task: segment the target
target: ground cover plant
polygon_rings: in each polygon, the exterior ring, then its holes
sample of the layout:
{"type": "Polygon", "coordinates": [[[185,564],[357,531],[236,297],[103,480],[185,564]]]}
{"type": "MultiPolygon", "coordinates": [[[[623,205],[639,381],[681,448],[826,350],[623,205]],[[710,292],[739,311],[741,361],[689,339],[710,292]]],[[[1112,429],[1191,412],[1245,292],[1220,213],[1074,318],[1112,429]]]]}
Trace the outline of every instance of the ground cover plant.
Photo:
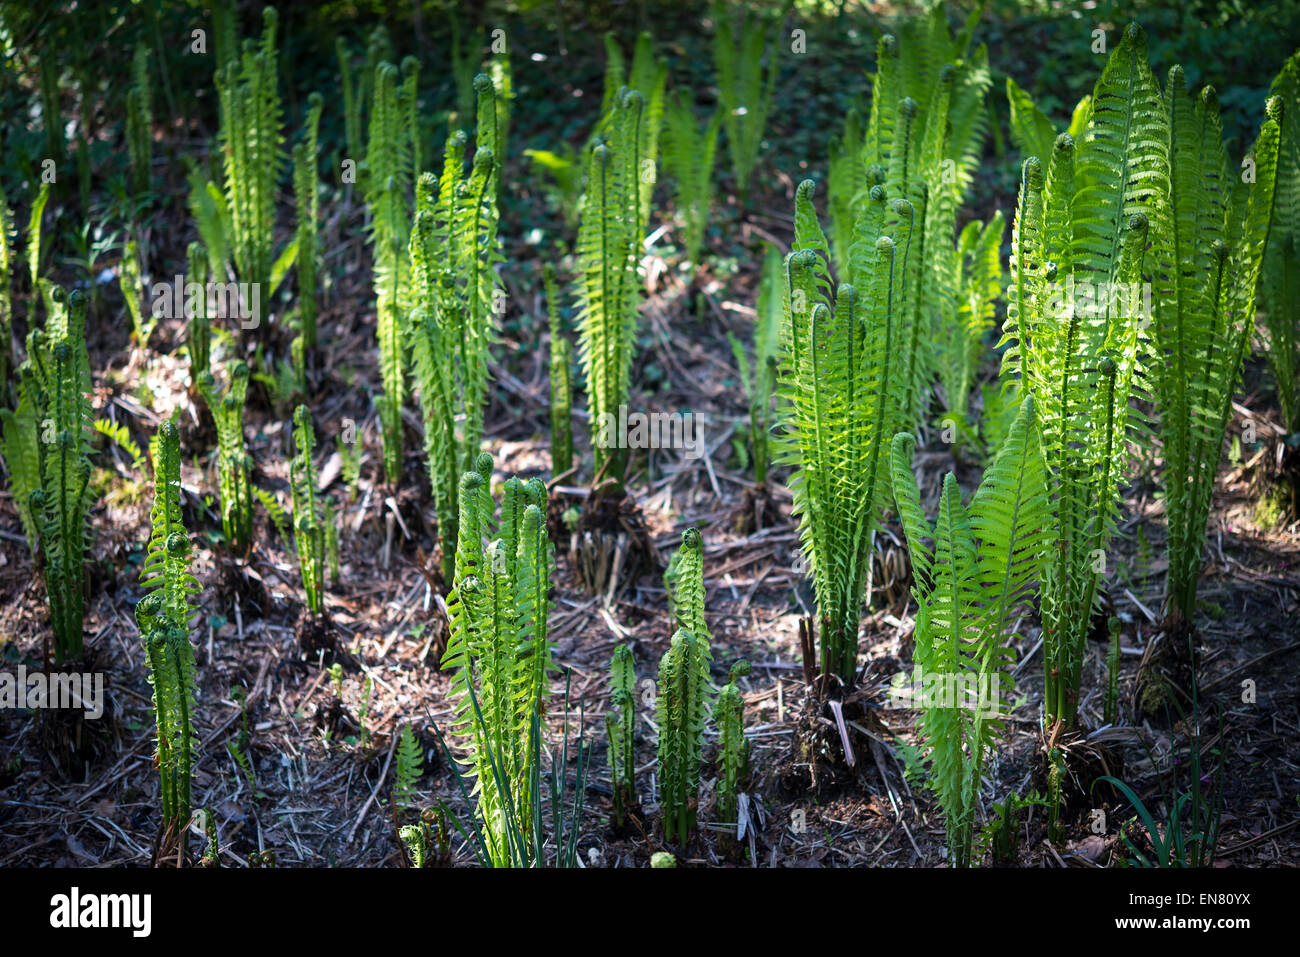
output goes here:
{"type": "Polygon", "coordinates": [[[1300,23],[1278,4],[1100,2],[1077,10],[1015,0],[868,6],[851,2],[319,5],[106,0],[101,5],[0,3],[3,127],[0,205],[0,865],[206,867],[1225,867],[1300,864],[1300,679],[1297,221],[1300,23]],[[103,675],[105,703],[7,698],[19,675],[103,675]]]}

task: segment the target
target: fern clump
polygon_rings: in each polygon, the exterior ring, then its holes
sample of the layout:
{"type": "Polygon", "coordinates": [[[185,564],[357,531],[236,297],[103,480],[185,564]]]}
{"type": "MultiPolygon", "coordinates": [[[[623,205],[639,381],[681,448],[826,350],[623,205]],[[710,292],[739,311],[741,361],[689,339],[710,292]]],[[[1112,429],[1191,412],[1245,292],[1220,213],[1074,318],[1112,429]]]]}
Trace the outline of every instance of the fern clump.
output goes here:
{"type": "Polygon", "coordinates": [[[874,214],[861,218],[857,246],[873,250],[857,269],[858,285],[840,284],[831,300],[827,244],[812,205],[813,183],[805,180],[796,191],[795,250],[786,259],[786,282],[779,389],[782,396],[785,434],[779,460],[797,465],[791,484],[803,548],[811,562],[820,631],[820,693],[830,693],[832,681],[847,689],[854,683],[861,607],[868,579],[872,534],[881,508],[888,502],[888,431],[905,418],[907,378],[897,355],[905,326],[896,308],[904,276],[895,240],[883,233],[885,206],[883,189],[873,191],[874,214]]]}
{"type": "Polygon", "coordinates": [[[692,526],[683,533],[672,590],[674,633],[669,649],[662,658],[659,669],[656,714],[659,728],[658,757],[661,815],[666,841],[684,844],[695,827],[699,790],[703,735],[709,707],[710,634],[704,617],[703,550],[700,532],[692,526]]]}
{"type": "MultiPolygon", "coordinates": [[[[441,179],[422,173],[416,188],[416,213],[410,239],[411,309],[408,336],[424,429],[424,442],[443,556],[444,579],[450,581],[454,572],[461,475],[474,467],[482,433],[484,411],[488,397],[488,364],[498,325],[499,281],[494,266],[501,260],[497,230],[498,216],[493,181],[497,158],[485,144],[476,148],[471,175],[464,174],[466,136],[458,130],[447,138],[441,179]]],[[[482,110],[485,123],[495,114],[482,110]]]]}
{"type": "Polygon", "coordinates": [[[477,793],[477,812],[488,857],[494,866],[529,866],[540,862],[541,847],[531,845],[525,836],[537,834],[540,737],[551,666],[551,647],[547,630],[552,559],[545,523],[546,492],[541,480],[512,478],[505,483],[499,522],[489,487],[493,462],[485,452],[461,480],[459,533],[455,556],[455,582],[449,603],[451,634],[443,665],[453,670],[452,687],[456,700],[453,733],[477,793]]]}
{"type": "Polygon", "coordinates": [[[634,749],[636,721],[635,677],[635,664],[630,645],[620,645],[615,648],[610,664],[611,690],[611,710],[606,714],[605,722],[609,746],[609,756],[615,820],[616,826],[622,826],[628,808],[636,804],[634,749]]]}
{"type": "Polygon", "coordinates": [[[922,710],[922,736],[928,750],[929,783],[944,810],[950,862],[955,866],[969,866],[985,760],[1003,729],[1000,697],[1013,689],[1008,667],[1014,662],[1013,629],[1037,588],[1049,543],[1050,505],[1032,398],[1025,400],[1003,445],[967,507],[952,472],[945,476],[935,525],[925,519],[911,465],[915,442],[909,433],[898,433],[892,444],[893,490],[906,535],[914,576],[913,596],[918,606],[915,634],[914,681],[925,689],[916,705],[922,710]]]}
{"type": "Polygon", "coordinates": [[[637,177],[642,161],[639,128],[645,101],[636,90],[622,90],[607,118],[608,128],[590,148],[577,249],[581,270],[578,289],[580,338],[579,355],[587,383],[596,475],[621,490],[629,452],[606,425],[617,420],[619,407],[629,402],[630,378],[641,290],[638,262],[643,233],[637,177]]]}
{"type": "Polygon", "coordinates": [[[217,393],[215,378],[210,371],[200,371],[195,384],[215,423],[218,439],[218,479],[223,533],[234,549],[248,549],[252,539],[253,493],[250,479],[251,457],[246,450],[243,429],[243,415],[250,371],[246,363],[239,361],[231,368],[228,386],[222,394],[217,393]]]}
{"type": "Polygon", "coordinates": [[[1150,284],[1160,265],[1147,247],[1166,241],[1169,191],[1168,118],[1158,85],[1147,64],[1145,37],[1134,23],[1112,53],[1095,88],[1090,120],[1080,145],[1067,134],[1058,137],[1045,178],[1039,158],[1026,159],[1013,234],[1007,313],[1004,329],[1003,377],[1033,399],[1046,457],[1055,539],[1041,594],[1048,721],[1075,723],[1086,639],[1105,568],[1129,439],[1140,440],[1138,416],[1130,411],[1130,398],[1146,394],[1144,360],[1150,284]]]}
{"type": "Polygon", "coordinates": [[[85,581],[86,517],[94,495],[90,485],[91,376],[85,337],[86,298],[79,290],[67,295],[57,287],[51,295],[45,329],[33,329],[27,336],[27,359],[21,368],[19,416],[5,412],[6,459],[24,471],[23,484],[33,483],[27,497],[31,519],[44,559],[44,573],[57,658],[62,663],[82,654],[85,581]],[[34,477],[28,468],[34,446],[36,470],[34,477]],[[20,430],[28,433],[30,439],[17,437],[20,430]],[[25,421],[20,418],[26,410],[32,417],[25,421]]]}
{"type": "Polygon", "coordinates": [[[310,413],[305,405],[299,405],[294,411],[294,442],[297,451],[290,464],[290,481],[293,509],[292,517],[301,576],[309,610],[312,614],[319,615],[325,612],[323,597],[326,544],[325,522],[328,518],[328,509],[318,501],[317,480],[313,457],[315,446],[315,433],[310,413]]]}
{"type": "Polygon", "coordinates": [[[684,260],[692,277],[699,263],[699,255],[708,221],[712,195],[712,181],[718,133],[721,126],[722,113],[716,111],[703,129],[699,127],[691,99],[678,91],[669,102],[666,114],[666,134],[664,150],[664,167],[675,183],[675,205],[684,222],[684,260]]]}
{"type": "Polygon", "coordinates": [[[947,328],[955,319],[959,293],[955,226],[957,211],[968,193],[988,124],[983,100],[991,83],[986,47],[970,50],[978,7],[955,37],[950,35],[945,9],[939,4],[927,16],[902,21],[898,36],[886,35],[879,42],[869,118],[864,128],[852,113],[830,164],[831,251],[840,280],[862,288],[862,270],[872,268],[875,237],[887,235],[896,243],[898,287],[893,293],[895,335],[890,352],[891,363],[904,381],[902,404],[887,433],[911,429],[925,418],[937,355],[929,344],[953,335],[947,328]]]}
{"type": "Polygon", "coordinates": [[[201,589],[190,570],[191,545],[181,517],[179,436],[175,424],[170,419],[161,425],[151,445],[155,476],[155,498],[151,516],[151,533],[140,584],[150,592],[137,603],[135,615],[145,649],[150,675],[157,732],[156,764],[161,778],[160,791],[167,847],[183,840],[191,809],[191,772],[200,741],[194,731],[196,669],[189,633],[194,610],[192,598],[201,589]]]}
{"type": "Polygon", "coordinates": [[[1155,356],[1149,366],[1160,416],[1169,535],[1168,614],[1188,625],[1193,617],[1206,524],[1233,396],[1254,329],[1255,295],[1272,216],[1278,163],[1280,100],[1269,100],[1269,115],[1254,146],[1255,182],[1243,183],[1233,175],[1221,135],[1217,98],[1209,86],[1194,100],[1183,88],[1183,70],[1174,66],[1167,83],[1170,229],[1159,238],[1165,281],[1158,293],[1152,333],[1155,356]]]}
{"type": "MultiPolygon", "coordinates": [[[[240,281],[255,284],[259,318],[266,315],[272,284],[274,207],[275,189],[284,166],[281,106],[278,91],[278,60],[275,35],[278,25],[278,12],[270,6],[263,9],[263,31],[259,42],[248,41],[237,58],[217,68],[215,76],[221,120],[220,131],[224,173],[224,210],[221,218],[237,276],[240,281]]],[[[204,236],[210,254],[217,250],[204,236]]]]}
{"type": "Polygon", "coordinates": [[[757,11],[746,11],[738,27],[732,21],[731,13],[723,4],[715,4],[712,16],[715,27],[713,51],[722,115],[738,193],[743,198],[747,196],[752,173],[757,161],[773,99],[780,63],[777,55],[781,16],[757,11]]]}

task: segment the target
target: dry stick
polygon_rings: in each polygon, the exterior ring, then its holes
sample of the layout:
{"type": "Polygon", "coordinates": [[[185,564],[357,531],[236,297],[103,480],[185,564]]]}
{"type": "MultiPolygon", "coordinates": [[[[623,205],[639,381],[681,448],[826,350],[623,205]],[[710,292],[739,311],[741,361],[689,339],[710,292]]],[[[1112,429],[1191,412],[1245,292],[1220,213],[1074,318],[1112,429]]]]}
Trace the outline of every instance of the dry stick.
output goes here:
{"type": "Polygon", "coordinates": [[[394,754],[398,736],[394,733],[390,739],[390,748],[380,777],[362,809],[347,838],[348,844],[352,843],[356,833],[368,812],[385,780],[394,754]]]}

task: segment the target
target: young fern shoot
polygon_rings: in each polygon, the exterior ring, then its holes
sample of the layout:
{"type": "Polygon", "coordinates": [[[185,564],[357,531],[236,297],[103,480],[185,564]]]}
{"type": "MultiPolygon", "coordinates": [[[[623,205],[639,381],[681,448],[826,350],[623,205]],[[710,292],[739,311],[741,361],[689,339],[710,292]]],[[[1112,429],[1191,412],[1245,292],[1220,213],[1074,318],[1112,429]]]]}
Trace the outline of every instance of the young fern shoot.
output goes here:
{"type": "Polygon", "coordinates": [[[249,367],[241,360],[231,368],[229,383],[223,395],[217,393],[215,378],[210,371],[204,370],[197,375],[196,386],[215,422],[218,439],[218,474],[223,533],[234,549],[246,550],[252,542],[253,493],[249,475],[252,458],[246,450],[243,429],[243,414],[249,378],[249,367]]]}
{"type": "Polygon", "coordinates": [[[721,112],[716,112],[703,129],[699,128],[691,99],[678,90],[668,102],[664,159],[665,170],[675,182],[675,206],[684,219],[684,238],[682,244],[690,277],[694,276],[699,260],[712,199],[712,181],[718,133],[721,127],[721,112]]]}
{"type": "Polygon", "coordinates": [[[675,634],[660,664],[656,704],[659,735],[657,747],[662,825],[666,841],[685,844],[696,824],[703,737],[709,703],[710,634],[704,617],[703,550],[699,530],[693,527],[684,530],[672,590],[672,605],[675,634]]]}
{"type": "Polygon", "coordinates": [[[151,532],[140,585],[149,592],[136,606],[136,619],[145,648],[150,673],[157,732],[157,754],[166,848],[182,841],[190,818],[192,769],[199,742],[192,723],[195,710],[195,661],[189,637],[194,598],[201,588],[190,570],[191,544],[181,516],[179,435],[175,423],[169,419],[161,425],[151,444],[155,475],[155,499],[151,514],[151,532]]]}
{"type": "Polygon", "coordinates": [[[314,429],[310,413],[305,405],[299,405],[294,411],[294,441],[297,452],[290,464],[290,481],[296,549],[299,557],[301,575],[309,611],[315,615],[324,614],[325,540],[324,522],[326,517],[317,496],[317,480],[313,457],[315,442],[314,429]]]}
{"type": "Polygon", "coordinates": [[[634,751],[635,747],[636,709],[635,686],[636,680],[634,659],[630,645],[620,645],[615,648],[611,661],[611,711],[606,714],[605,721],[609,745],[609,757],[615,821],[616,826],[622,827],[628,809],[636,803],[634,751]]]}
{"type": "Polygon", "coordinates": [[[571,375],[573,356],[572,345],[563,331],[553,265],[547,262],[544,272],[544,279],[550,329],[550,399],[552,476],[567,474],[573,467],[572,402],[572,388],[571,375]]]}

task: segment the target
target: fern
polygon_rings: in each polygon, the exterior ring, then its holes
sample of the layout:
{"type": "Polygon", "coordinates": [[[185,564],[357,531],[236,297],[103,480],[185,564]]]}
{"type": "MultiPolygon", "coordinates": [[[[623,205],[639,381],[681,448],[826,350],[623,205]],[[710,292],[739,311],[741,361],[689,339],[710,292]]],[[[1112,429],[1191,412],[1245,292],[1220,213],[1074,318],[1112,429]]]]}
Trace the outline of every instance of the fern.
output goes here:
{"type": "Polygon", "coordinates": [[[572,346],[562,329],[553,265],[546,263],[544,271],[544,280],[550,330],[550,359],[549,366],[552,475],[559,476],[569,472],[573,466],[573,443],[571,418],[572,388],[571,378],[572,358],[572,346]]]}
{"type": "MultiPolygon", "coordinates": [[[[424,426],[424,442],[442,549],[444,580],[452,580],[459,510],[459,476],[474,465],[481,437],[488,390],[489,349],[496,337],[500,291],[495,266],[501,259],[497,234],[498,215],[492,183],[496,156],[484,144],[475,149],[473,171],[466,181],[463,169],[466,136],[458,131],[447,138],[441,179],[423,173],[416,188],[416,213],[410,239],[411,309],[407,334],[424,426]]],[[[487,98],[480,112],[490,121],[487,98]]]]}
{"type": "MultiPolygon", "coordinates": [[[[247,43],[237,59],[217,68],[215,76],[220,112],[220,140],[223,158],[225,202],[229,212],[227,239],[238,280],[254,284],[259,303],[258,317],[265,316],[272,286],[274,205],[275,191],[284,164],[281,108],[278,91],[277,53],[275,43],[278,15],[274,7],[263,8],[263,30],[259,43],[247,43]]],[[[204,236],[210,253],[216,251],[204,236]]]]}
{"type": "Polygon", "coordinates": [[[150,187],[152,156],[152,106],[148,67],[149,50],[142,45],[136,45],[133,64],[134,84],[127,94],[126,138],[135,188],[137,192],[147,193],[150,187]]]}
{"type": "Polygon", "coordinates": [[[141,275],[138,245],[133,239],[124,244],[119,274],[119,284],[133,324],[133,337],[140,348],[146,347],[156,325],[156,319],[145,320],[141,302],[144,291],[144,283],[141,275]]]}
{"type": "Polygon", "coordinates": [[[719,735],[718,749],[717,812],[723,824],[738,826],[739,794],[748,785],[750,776],[749,743],[744,732],[744,700],[736,683],[737,679],[751,673],[749,662],[741,661],[731,667],[728,684],[720,691],[713,712],[719,735]]]}
{"type": "Polygon", "coordinates": [[[143,468],[145,464],[144,457],[139,447],[132,438],[128,429],[125,425],[102,418],[94,420],[92,427],[95,431],[107,437],[123,449],[132,459],[132,467],[138,470],[143,468]]]}
{"type": "Polygon", "coordinates": [[[660,665],[656,709],[659,734],[657,746],[661,815],[666,841],[685,844],[696,824],[703,735],[709,704],[710,635],[704,616],[703,552],[700,532],[694,527],[685,529],[677,556],[677,571],[671,592],[675,633],[660,665]]]}
{"type": "Polygon", "coordinates": [[[1155,355],[1150,365],[1162,436],[1169,535],[1168,612],[1188,625],[1193,617],[1207,518],[1233,397],[1254,328],[1255,293],[1273,211],[1278,162],[1280,100],[1270,100],[1266,119],[1254,148],[1255,181],[1235,188],[1220,130],[1217,99],[1209,86],[1194,100],[1184,91],[1182,68],[1172,68],[1167,89],[1170,230],[1159,237],[1165,282],[1158,291],[1153,335],[1155,355]]]}
{"type": "MultiPolygon", "coordinates": [[[[21,369],[24,402],[30,401],[36,446],[39,484],[29,495],[31,516],[45,561],[45,579],[58,660],[64,662],[82,654],[85,579],[86,517],[93,495],[90,485],[89,436],[92,421],[90,366],[84,337],[86,301],[80,290],[68,295],[58,288],[51,294],[45,329],[32,329],[27,340],[27,359],[21,369]]],[[[6,445],[11,430],[26,426],[19,418],[5,416],[6,445]]]]}
{"type": "Polygon", "coordinates": [[[39,429],[31,397],[21,389],[21,397],[16,410],[0,407],[0,424],[3,428],[3,456],[8,474],[11,493],[33,560],[37,554],[40,535],[31,499],[32,493],[40,487],[40,452],[38,444],[39,429]]]}
{"type": "Polygon", "coordinates": [[[1266,316],[1268,359],[1273,373],[1284,427],[1289,434],[1300,433],[1300,313],[1296,306],[1300,301],[1300,115],[1300,54],[1299,50],[1288,60],[1272,83],[1270,95],[1279,99],[1284,112],[1278,117],[1280,128],[1274,216],[1263,261],[1260,297],[1266,316]]]}
{"type": "Polygon", "coordinates": [[[887,435],[904,417],[907,382],[897,355],[906,325],[899,317],[898,294],[904,283],[895,241],[881,232],[885,211],[883,189],[875,190],[871,210],[860,219],[855,249],[860,249],[857,285],[841,283],[831,300],[826,241],[812,206],[813,183],[806,181],[796,190],[795,249],[787,258],[779,390],[783,400],[783,429],[776,462],[798,466],[790,482],[803,548],[811,563],[820,629],[820,669],[823,693],[830,690],[826,683],[837,679],[846,689],[854,684],[860,614],[870,563],[871,536],[881,508],[888,502],[887,435]]]}
{"type": "Polygon", "coordinates": [[[580,340],[579,354],[587,384],[597,476],[621,489],[629,452],[604,426],[617,417],[619,406],[627,403],[630,393],[630,378],[641,289],[637,262],[642,236],[636,173],[641,164],[639,130],[644,101],[639,91],[623,90],[609,116],[609,129],[590,149],[577,249],[580,266],[578,290],[580,340]]]}
{"type": "Polygon", "coordinates": [[[215,379],[210,371],[200,371],[196,380],[196,386],[215,423],[218,439],[218,471],[223,534],[236,549],[246,549],[252,541],[253,488],[249,477],[251,458],[246,449],[243,431],[243,416],[249,377],[248,365],[239,360],[231,370],[229,383],[223,395],[217,393],[215,379]]]}
{"type": "Polygon", "coordinates": [[[14,227],[12,212],[2,187],[0,187],[0,382],[5,383],[0,388],[0,407],[7,407],[9,395],[14,387],[11,375],[14,369],[12,283],[12,274],[14,227]]]}
{"type": "Polygon", "coordinates": [[[738,26],[733,23],[730,11],[722,4],[715,4],[712,17],[715,27],[713,52],[724,125],[738,192],[743,200],[748,194],[749,183],[756,164],[771,107],[780,63],[777,55],[781,16],[776,16],[755,11],[747,12],[738,26]]]}
{"type": "Polygon", "coordinates": [[[195,384],[201,374],[209,371],[212,333],[206,293],[208,278],[208,256],[201,242],[191,242],[187,248],[187,283],[195,283],[201,292],[195,301],[186,332],[186,347],[190,362],[190,378],[195,384]]]}
{"type": "Polygon", "coordinates": [[[1026,159],[1013,236],[1003,361],[1003,378],[1018,382],[1023,395],[1033,397],[1042,432],[1054,508],[1053,527],[1056,538],[1042,596],[1048,721],[1072,725],[1076,718],[1086,637],[1102,578],[1106,550],[1114,528],[1120,477],[1124,471],[1128,440],[1141,441],[1140,417],[1129,409],[1130,397],[1146,394],[1143,306],[1127,293],[1141,290],[1160,266],[1146,253],[1149,237],[1161,242],[1167,228],[1169,186],[1168,119],[1158,86],[1147,64],[1145,37],[1133,23],[1111,55],[1095,88],[1090,121],[1079,149],[1067,133],[1057,139],[1045,183],[1038,158],[1026,159]],[[1080,289],[1108,294],[1088,298],[1080,289]]]}
{"type": "Polygon", "coordinates": [[[896,242],[898,282],[895,298],[895,330],[889,355],[904,380],[902,400],[888,432],[907,430],[924,419],[937,358],[928,343],[942,340],[957,311],[960,293],[955,238],[956,213],[968,192],[988,124],[983,100],[991,83],[986,47],[970,50],[971,34],[982,8],[976,7],[957,36],[951,36],[943,6],[937,4],[927,16],[901,22],[899,36],[885,35],[878,45],[877,72],[872,79],[872,104],[865,130],[856,116],[850,115],[830,180],[839,194],[830,197],[832,250],[840,279],[861,287],[861,270],[870,268],[874,254],[871,244],[882,233],[896,242]]]}
{"type": "Polygon", "coordinates": [[[1002,280],[1000,252],[1005,221],[998,211],[987,223],[969,222],[962,231],[955,249],[954,272],[956,294],[956,310],[938,318],[940,331],[935,348],[935,357],[947,407],[946,417],[963,430],[967,425],[968,398],[973,387],[978,362],[984,349],[984,337],[993,327],[994,303],[1001,294],[1002,280]]]}
{"type": "Polygon", "coordinates": [[[913,660],[923,679],[921,734],[928,749],[929,782],[944,812],[950,863],[969,867],[983,770],[987,756],[1005,727],[997,701],[1013,687],[1008,666],[1014,662],[1013,627],[1036,589],[1050,541],[1051,509],[1047,491],[1047,476],[1035,424],[1033,399],[1025,400],[1007,438],[967,508],[952,472],[945,477],[935,525],[926,520],[910,465],[915,443],[910,433],[898,433],[892,445],[893,490],[906,535],[914,574],[913,596],[918,603],[913,660]]]}
{"type": "Polygon", "coordinates": [[[622,826],[628,808],[636,803],[635,774],[635,740],[636,714],[635,686],[636,680],[634,659],[629,645],[620,645],[615,648],[610,664],[611,686],[611,710],[604,716],[609,746],[609,756],[615,820],[616,826],[622,826]]]}
{"type": "Polygon", "coordinates": [[[684,253],[689,272],[692,277],[699,262],[699,254],[708,220],[712,196],[712,179],[718,133],[721,126],[721,114],[716,112],[702,131],[698,127],[692,103],[678,91],[668,103],[664,157],[665,169],[675,182],[675,205],[684,222],[684,253]]]}
{"type": "Polygon", "coordinates": [[[319,615],[325,612],[323,597],[325,549],[324,514],[317,498],[317,480],[313,457],[316,439],[310,413],[305,405],[299,405],[294,411],[294,441],[297,451],[290,465],[290,484],[293,507],[293,523],[301,576],[309,610],[312,614],[319,615]]]}
{"type": "Polygon", "coordinates": [[[772,398],[776,385],[783,311],[782,303],[783,269],[782,258],[775,247],[768,246],[758,291],[756,307],[757,319],[754,332],[754,359],[751,365],[739,340],[728,332],[728,337],[748,401],[750,424],[750,434],[756,481],[759,486],[765,486],[770,458],[769,445],[772,422],[772,398]]]}
{"type": "Polygon", "coordinates": [[[288,513],[273,494],[257,486],[252,486],[253,495],[261,502],[279,535],[287,541],[290,537],[291,533],[292,520],[288,513]]]}
{"type": "Polygon", "coordinates": [[[190,570],[191,546],[181,513],[180,452],[178,430],[173,420],[168,419],[161,424],[150,445],[155,478],[155,496],[151,514],[151,532],[140,576],[142,589],[157,591],[162,601],[151,614],[165,616],[172,624],[188,633],[194,611],[192,599],[201,589],[190,570]]]}
{"type": "Polygon", "coordinates": [[[299,291],[299,321],[304,348],[310,349],[316,346],[316,325],[318,312],[316,268],[317,258],[317,239],[319,231],[319,182],[317,164],[318,149],[317,145],[319,122],[324,102],[318,93],[312,93],[308,99],[309,106],[303,141],[294,147],[293,177],[297,217],[296,240],[296,261],[299,291]]]}
{"type": "Polygon", "coordinates": [[[403,311],[406,295],[407,273],[407,242],[410,230],[407,218],[406,194],[410,179],[410,142],[398,99],[397,68],[386,62],[375,67],[374,88],[364,182],[371,215],[370,230],[374,267],[374,284],[377,300],[377,325],[383,393],[377,400],[382,429],[385,474],[390,483],[397,484],[401,475],[402,449],[402,408],[404,400],[406,372],[403,311]]]}
{"type": "MultiPolygon", "coordinates": [[[[1037,106],[1027,92],[1018,86],[1012,77],[1008,76],[1006,87],[1007,98],[1010,106],[1010,133],[1013,144],[1019,149],[1023,160],[1032,155],[1045,163],[1050,159],[1058,133],[1052,122],[1037,106]]],[[[1086,130],[1091,110],[1092,95],[1085,95],[1074,108],[1070,124],[1064,131],[1077,141],[1081,139],[1086,130]]]]}
{"type": "Polygon", "coordinates": [[[395,784],[393,793],[394,803],[399,810],[410,808],[415,795],[416,785],[423,772],[423,757],[411,723],[407,722],[403,724],[399,734],[395,754],[395,784]]]}
{"type": "Polygon", "coordinates": [[[459,498],[460,519],[455,561],[455,583],[448,605],[452,627],[443,666],[453,670],[452,687],[456,700],[452,733],[462,752],[460,760],[474,780],[487,855],[495,867],[537,861],[541,848],[518,847],[518,834],[531,833],[536,804],[533,789],[539,775],[537,738],[547,690],[552,653],[547,630],[552,559],[545,524],[546,492],[539,479],[506,481],[498,524],[488,484],[494,463],[487,453],[479,455],[475,470],[462,476],[459,498]]]}

